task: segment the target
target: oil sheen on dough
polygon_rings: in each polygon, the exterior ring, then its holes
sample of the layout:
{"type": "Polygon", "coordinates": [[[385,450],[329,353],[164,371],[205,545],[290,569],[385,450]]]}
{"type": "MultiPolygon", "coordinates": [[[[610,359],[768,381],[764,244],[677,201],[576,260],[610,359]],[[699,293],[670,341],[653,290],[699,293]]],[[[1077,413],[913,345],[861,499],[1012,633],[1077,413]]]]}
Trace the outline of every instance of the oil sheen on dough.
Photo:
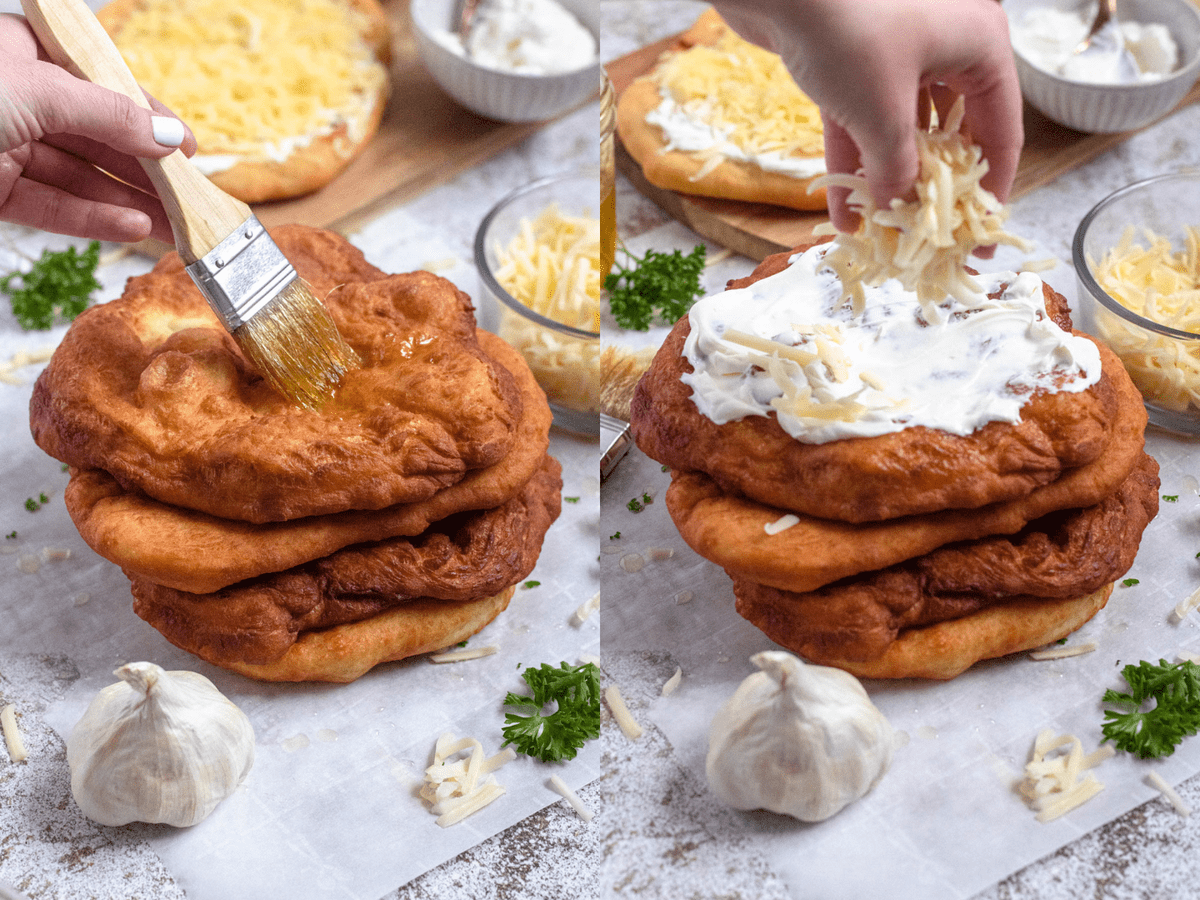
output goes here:
{"type": "Polygon", "coordinates": [[[977,277],[982,292],[969,307],[948,298],[945,324],[930,326],[923,321],[916,295],[892,280],[868,292],[865,313],[855,318],[845,302],[835,273],[821,264],[827,245],[820,245],[794,257],[786,270],[745,287],[702,298],[689,313],[690,332],[683,350],[694,371],[682,376],[699,411],[718,424],[773,412],[788,435],[807,443],[885,434],[920,425],[965,436],[991,421],[1017,422],[1030,392],[1039,388],[1079,392],[1097,382],[1101,368],[1098,350],[1089,340],[1064,332],[1046,314],[1040,278],[1036,274],[1004,272],[977,277]],[[792,384],[811,389],[813,402],[830,403],[851,399],[863,409],[848,421],[793,415],[781,401],[783,389],[763,367],[764,354],[723,339],[728,328],[812,352],[819,336],[847,363],[843,373],[819,360],[806,365],[784,360],[792,384]],[[995,301],[985,296],[1008,284],[995,301]]]}
{"type": "Polygon", "coordinates": [[[730,140],[726,132],[705,121],[707,112],[703,109],[689,109],[690,104],[682,106],[672,98],[664,98],[658,106],[646,115],[646,121],[662,129],[664,141],[664,151],[677,150],[688,152],[715,152],[729,159],[753,163],[763,170],[787,175],[797,178],[811,178],[826,173],[824,157],[803,157],[777,152],[756,153],[747,151],[730,140]]]}

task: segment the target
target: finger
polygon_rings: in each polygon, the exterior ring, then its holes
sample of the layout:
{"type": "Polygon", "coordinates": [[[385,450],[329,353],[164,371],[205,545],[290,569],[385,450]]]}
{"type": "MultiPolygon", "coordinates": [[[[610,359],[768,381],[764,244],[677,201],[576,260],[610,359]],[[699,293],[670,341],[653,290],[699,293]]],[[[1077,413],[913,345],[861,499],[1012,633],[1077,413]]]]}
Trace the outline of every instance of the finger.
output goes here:
{"type": "Polygon", "coordinates": [[[146,192],[154,193],[154,189],[139,161],[135,158],[92,140],[75,135],[54,134],[46,136],[41,143],[61,150],[89,163],[146,192]]]}
{"type": "Polygon", "coordinates": [[[152,219],[140,210],[85,200],[60,189],[22,177],[17,179],[8,195],[0,206],[0,219],[45,231],[104,241],[131,242],[142,240],[152,234],[152,219]]]}
{"type": "MultiPolygon", "coordinates": [[[[860,165],[859,147],[844,129],[830,118],[823,115],[823,126],[826,167],[828,172],[853,174],[858,172],[860,165]]],[[[850,192],[847,188],[830,186],[826,192],[826,202],[832,224],[840,231],[852,233],[858,228],[859,216],[847,206],[847,202],[850,192]]]]}
{"type": "Polygon", "coordinates": [[[52,64],[39,63],[23,73],[18,83],[21,99],[40,128],[40,133],[31,136],[38,140],[45,134],[73,134],[85,137],[133,156],[160,158],[170,154],[187,140],[188,130],[178,119],[141,106],[126,96],[80,79],[52,64]],[[175,130],[175,135],[163,134],[175,130]],[[161,130],[162,125],[173,127],[161,130]]]}

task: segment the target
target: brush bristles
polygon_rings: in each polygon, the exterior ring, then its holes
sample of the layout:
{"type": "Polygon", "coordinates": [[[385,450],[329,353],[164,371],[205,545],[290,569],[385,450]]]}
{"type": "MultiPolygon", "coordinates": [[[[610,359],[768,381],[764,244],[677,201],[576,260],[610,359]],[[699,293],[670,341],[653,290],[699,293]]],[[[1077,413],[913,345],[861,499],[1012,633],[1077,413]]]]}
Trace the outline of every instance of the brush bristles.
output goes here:
{"type": "Polygon", "coordinates": [[[346,373],[360,364],[359,358],[341,336],[328,311],[301,279],[296,278],[265,306],[232,333],[249,362],[272,386],[296,405],[315,410],[330,398],[346,373]]]}

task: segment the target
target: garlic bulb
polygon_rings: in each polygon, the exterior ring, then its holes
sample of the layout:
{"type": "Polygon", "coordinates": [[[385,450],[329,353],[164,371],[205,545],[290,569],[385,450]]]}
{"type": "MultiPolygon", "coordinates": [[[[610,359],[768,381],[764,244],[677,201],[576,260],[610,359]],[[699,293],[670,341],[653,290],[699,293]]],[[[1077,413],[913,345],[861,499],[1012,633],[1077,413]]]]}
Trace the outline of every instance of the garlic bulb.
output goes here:
{"type": "Polygon", "coordinates": [[[782,650],[758,653],[750,659],[761,671],[747,677],[716,715],[711,726],[706,771],[710,787],[720,800],[737,809],[766,809],[807,821],[823,821],[868,792],[880,780],[890,762],[894,739],[892,728],[855,677],[842,670],[807,664],[782,650]]]}
{"type": "Polygon", "coordinates": [[[99,691],[66,742],[73,797],[87,817],[103,825],[120,825],[138,821],[186,827],[201,821],[244,780],[254,760],[254,734],[247,716],[202,675],[186,671],[167,671],[150,662],[135,662],[123,666],[114,673],[122,680],[99,691]]]}

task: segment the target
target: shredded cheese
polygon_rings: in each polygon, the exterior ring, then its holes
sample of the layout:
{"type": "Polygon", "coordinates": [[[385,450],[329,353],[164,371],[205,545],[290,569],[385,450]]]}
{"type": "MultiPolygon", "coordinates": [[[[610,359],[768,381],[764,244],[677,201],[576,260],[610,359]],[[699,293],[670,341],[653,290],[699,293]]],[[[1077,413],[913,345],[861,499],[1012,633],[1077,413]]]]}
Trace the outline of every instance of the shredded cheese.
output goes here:
{"type": "Polygon", "coordinates": [[[429,661],[433,663],[451,663],[472,660],[492,655],[498,652],[498,647],[494,645],[463,648],[443,651],[429,656],[429,661]]]}
{"type": "MultiPolygon", "coordinates": [[[[699,44],[664,58],[653,74],[662,94],[676,102],[688,116],[710,125],[732,144],[748,155],[776,154],[812,158],[824,157],[823,127],[818,106],[801,91],[779,56],[741,38],[727,28],[714,46],[699,44]]],[[[710,170],[723,160],[718,148],[708,155],[706,169],[710,170]]]]}
{"type": "Polygon", "coordinates": [[[6,362],[0,366],[0,381],[10,384],[19,385],[25,382],[15,374],[19,369],[32,364],[47,362],[53,354],[53,348],[47,347],[36,351],[18,351],[6,362]]]}
{"type": "Polygon", "coordinates": [[[764,531],[769,535],[775,535],[797,525],[800,521],[799,517],[793,514],[786,514],[776,520],[764,525],[764,531]]]}
{"type": "Polygon", "coordinates": [[[601,595],[598,590],[593,596],[578,607],[573,614],[572,621],[577,625],[583,624],[595,611],[599,609],[601,595]]]}
{"type": "Polygon", "coordinates": [[[0,729],[2,729],[9,757],[15,763],[21,763],[26,761],[28,756],[18,724],[16,720],[15,707],[10,703],[0,709],[0,729]]]}
{"type": "Polygon", "coordinates": [[[630,712],[619,689],[616,685],[611,685],[604,690],[604,697],[618,725],[627,738],[635,740],[641,736],[642,729],[630,712]]]}
{"type": "Polygon", "coordinates": [[[1018,789],[1035,811],[1039,822],[1049,822],[1076,808],[1105,787],[1090,772],[1081,780],[1080,775],[1114,755],[1115,751],[1112,745],[1104,745],[1090,754],[1084,755],[1081,742],[1074,735],[1055,736],[1052,730],[1046,728],[1036,737],[1030,760],[1025,767],[1025,776],[1018,789]],[[1056,752],[1068,747],[1065,752],[1056,752]]]}
{"type": "Polygon", "coordinates": [[[493,773],[516,756],[515,750],[509,747],[489,757],[484,757],[481,743],[473,738],[456,739],[454,735],[445,732],[435,743],[433,763],[426,769],[424,783],[419,794],[430,806],[431,812],[438,816],[436,823],[443,828],[453,825],[492,802],[505,793],[505,789],[497,783],[493,773]]]}
{"type": "Polygon", "coordinates": [[[860,214],[860,228],[852,235],[840,234],[824,260],[837,272],[857,314],[865,307],[865,287],[876,286],[893,277],[917,295],[926,318],[931,324],[942,321],[937,307],[949,296],[969,304],[978,296],[979,288],[965,270],[968,257],[978,248],[1005,243],[1029,251],[1031,244],[1001,229],[1007,213],[997,198],[980,185],[988,167],[980,149],[959,132],[966,102],[959,96],[942,128],[917,134],[920,167],[915,201],[893,200],[888,210],[876,207],[863,175],[830,174],[817,179],[813,186],[849,188],[848,204],[860,214]]]}
{"type": "Polygon", "coordinates": [[[1147,776],[1147,781],[1163,794],[1180,815],[1187,817],[1191,814],[1191,809],[1171,786],[1154,770],[1150,770],[1147,776]]]}
{"type": "Polygon", "coordinates": [[[1062,659],[1082,655],[1093,652],[1097,649],[1097,645],[1091,642],[1072,646],[1065,646],[1035,650],[1029,653],[1030,659],[1041,661],[1062,659]]]}
{"type": "Polygon", "coordinates": [[[558,775],[551,775],[549,781],[550,786],[568,802],[583,821],[590,822],[594,814],[558,775]]]}
{"type": "Polygon", "coordinates": [[[1190,595],[1179,602],[1173,609],[1172,616],[1177,623],[1182,621],[1192,611],[1200,606],[1200,586],[1190,594],[1190,595]]]}
{"type": "Polygon", "coordinates": [[[296,142],[327,134],[345,124],[354,143],[359,139],[387,73],[361,36],[363,14],[336,0],[257,0],[252,4],[231,3],[226,0],[142,0],[115,31],[114,40],[138,82],[191,126],[202,155],[285,159],[296,142]]]}
{"type": "MultiPolygon", "coordinates": [[[[1136,230],[1130,227],[1100,261],[1089,259],[1097,283],[1114,299],[1132,312],[1172,329],[1200,335],[1200,228],[1186,227],[1183,247],[1176,251],[1168,238],[1143,228],[1142,235],[1147,245],[1138,244],[1136,230]]],[[[1200,344],[1150,332],[1113,314],[1098,313],[1097,320],[1104,339],[1119,357],[1145,397],[1164,409],[1180,412],[1200,403],[1200,344]]]]}
{"type": "Polygon", "coordinates": [[[682,679],[682,670],[678,665],[674,673],[663,685],[661,689],[661,696],[666,697],[672,695],[678,688],[682,679]]]}
{"type": "MultiPolygon", "coordinates": [[[[496,281],[513,297],[538,315],[572,328],[596,334],[600,332],[600,220],[589,215],[567,215],[553,203],[532,219],[522,219],[517,233],[506,246],[497,248],[496,281]]],[[[596,339],[555,332],[504,307],[500,335],[521,352],[552,401],[559,401],[571,408],[592,413],[599,410],[599,385],[595,374],[599,371],[600,345],[596,339]]]]}

